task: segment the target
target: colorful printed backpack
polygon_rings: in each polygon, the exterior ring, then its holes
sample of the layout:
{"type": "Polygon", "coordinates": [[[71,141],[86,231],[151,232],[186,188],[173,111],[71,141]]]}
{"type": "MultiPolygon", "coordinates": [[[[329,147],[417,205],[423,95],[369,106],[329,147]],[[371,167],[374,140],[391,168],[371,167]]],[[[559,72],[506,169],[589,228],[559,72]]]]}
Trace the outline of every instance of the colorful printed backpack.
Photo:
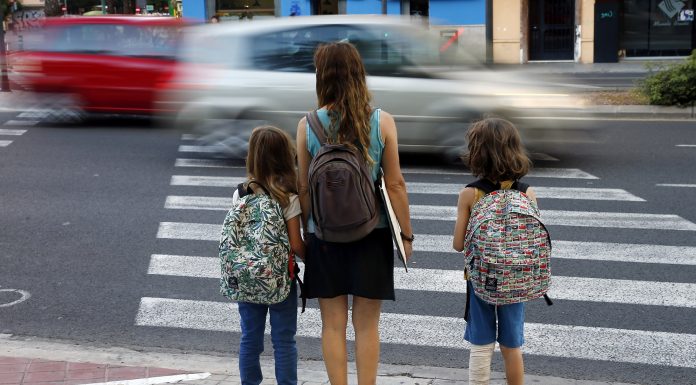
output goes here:
{"type": "MultiPolygon", "coordinates": [[[[231,300],[261,304],[274,304],[284,301],[289,294],[293,278],[290,268],[290,259],[291,251],[287,230],[281,205],[268,194],[255,194],[248,186],[245,192],[241,183],[238,188],[240,198],[229,211],[224,221],[219,249],[221,268],[220,293],[231,300]]],[[[249,184],[254,183],[269,191],[257,181],[250,181],[249,184]]]]}
{"type": "Polygon", "coordinates": [[[465,254],[466,268],[476,296],[489,304],[502,305],[524,302],[543,296],[549,305],[551,302],[547,295],[551,280],[550,260],[551,254],[551,242],[549,234],[541,219],[537,204],[525,194],[529,185],[519,182],[513,183],[510,189],[503,189],[489,181],[482,179],[466,186],[478,188],[486,193],[472,208],[465,241],[465,254]]]}

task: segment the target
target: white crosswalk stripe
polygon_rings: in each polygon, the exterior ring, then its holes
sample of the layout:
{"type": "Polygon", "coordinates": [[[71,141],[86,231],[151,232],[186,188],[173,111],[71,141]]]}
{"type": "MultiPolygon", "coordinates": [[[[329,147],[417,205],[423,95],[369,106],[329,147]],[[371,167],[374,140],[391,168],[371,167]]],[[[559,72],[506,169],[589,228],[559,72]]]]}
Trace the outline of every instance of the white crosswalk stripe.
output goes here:
{"type": "MultiPolygon", "coordinates": [[[[589,179],[593,180],[599,178],[593,175],[578,169],[570,168],[566,169],[560,168],[539,168],[533,169],[527,174],[528,177],[545,178],[574,179],[589,179]]],[[[471,175],[470,173],[462,171],[445,169],[431,168],[421,168],[403,167],[401,173],[408,174],[448,175],[471,175]]]]}
{"type": "Polygon", "coordinates": [[[21,129],[1,129],[0,127],[0,135],[7,136],[20,136],[27,132],[27,130],[21,129]]]}
{"type": "MultiPolygon", "coordinates": [[[[696,224],[677,215],[665,214],[624,213],[616,212],[598,212],[551,210],[542,210],[542,217],[546,225],[592,227],[672,230],[696,231],[696,224]]],[[[456,218],[456,207],[449,206],[411,205],[411,218],[421,220],[446,221],[454,222],[456,218]]]]}
{"type": "MultiPolygon", "coordinates": [[[[653,282],[611,279],[554,276],[549,294],[552,298],[579,301],[602,302],[696,308],[696,284],[663,282],[653,282]],[[657,291],[660,295],[656,296],[657,291]]],[[[431,291],[447,293],[466,293],[466,287],[462,271],[433,269],[421,269],[413,268],[407,273],[401,269],[395,269],[394,283],[396,289],[422,291],[431,291]]],[[[152,255],[148,274],[194,277],[207,278],[220,278],[220,263],[218,258],[207,257],[166,255],[152,255]]]]}
{"type": "MultiPolygon", "coordinates": [[[[522,348],[524,353],[548,356],[657,365],[667,365],[675,367],[696,368],[696,335],[688,334],[567,325],[525,323],[525,343],[522,348]]],[[[136,320],[136,325],[147,326],[194,329],[213,331],[240,332],[239,316],[234,303],[145,297],[141,301],[136,320]]],[[[408,314],[383,313],[380,317],[380,339],[382,343],[390,343],[460,349],[469,347],[462,337],[465,324],[463,317],[443,317],[408,314]]],[[[298,316],[298,336],[320,338],[321,320],[318,309],[308,308],[305,313],[298,316]]],[[[349,324],[348,338],[354,341],[354,334],[349,324]]],[[[270,333],[270,327],[266,327],[266,332],[270,333]]]]}
{"type": "Polygon", "coordinates": [[[6,147],[10,145],[13,141],[9,140],[0,140],[0,147],[6,147]]]}
{"type": "MultiPolygon", "coordinates": [[[[615,328],[578,325],[562,325],[551,323],[526,323],[524,353],[535,355],[623,363],[666,366],[696,369],[696,334],[615,328]]],[[[644,199],[620,188],[589,188],[584,181],[599,179],[594,175],[574,168],[537,168],[528,177],[569,180],[576,179],[584,187],[556,187],[534,186],[537,198],[571,202],[576,200],[616,202],[617,209],[603,211],[542,210],[542,218],[549,227],[565,226],[612,230],[619,229],[675,231],[681,234],[696,231],[696,223],[671,213],[643,213],[636,204],[646,204],[644,199]],[[623,212],[620,203],[631,204],[629,212],[623,212]]],[[[696,309],[696,282],[666,282],[656,277],[650,280],[620,279],[600,274],[592,277],[554,275],[549,295],[555,300],[614,304],[640,308],[646,306],[660,307],[676,311],[696,309]]],[[[232,188],[246,179],[242,176],[244,167],[224,160],[183,158],[176,159],[175,166],[187,171],[171,177],[171,186],[194,187],[197,195],[186,194],[187,188],[176,189],[178,195],[168,195],[164,204],[165,209],[178,210],[177,219],[191,210],[224,212],[230,209],[232,188]],[[200,193],[201,188],[210,188],[211,196],[200,193]],[[206,175],[196,175],[196,168],[206,171],[206,175]],[[233,176],[227,170],[235,170],[233,176]]],[[[600,242],[553,239],[553,259],[639,264],[649,270],[664,266],[696,267],[696,246],[610,242],[600,242]]],[[[136,325],[240,333],[237,306],[221,298],[217,301],[148,297],[142,297],[135,321],[136,325]]],[[[156,235],[159,240],[208,242],[211,246],[209,254],[200,255],[151,254],[148,275],[162,277],[188,277],[202,280],[219,279],[220,267],[214,244],[220,239],[221,223],[200,223],[185,221],[161,221],[156,235]]],[[[453,349],[469,349],[462,337],[465,324],[462,316],[456,317],[388,312],[381,315],[380,336],[383,343],[453,349]]],[[[431,295],[463,296],[466,290],[462,270],[417,268],[414,264],[407,273],[399,267],[394,269],[396,290],[425,292],[431,295]]],[[[403,169],[409,194],[425,196],[456,196],[463,186],[455,183],[432,183],[409,181],[421,175],[430,175],[446,181],[451,176],[471,175],[455,169],[424,167],[407,167],[403,169]]],[[[433,258],[464,258],[452,249],[452,236],[448,234],[417,234],[415,253],[439,253],[433,258]]],[[[440,205],[410,205],[416,229],[426,221],[445,223],[452,228],[457,207],[440,205]]],[[[298,318],[298,336],[320,339],[321,321],[318,309],[310,308],[298,318]]],[[[180,146],[180,152],[198,152],[196,146],[180,146]]],[[[688,187],[692,185],[657,184],[664,187],[688,187]]],[[[349,330],[349,338],[354,339],[353,331],[349,330]]],[[[181,140],[195,140],[192,136],[181,140]]]]}
{"type": "Polygon", "coordinates": [[[33,126],[39,123],[39,121],[31,120],[9,120],[4,123],[4,125],[9,126],[33,126]]]}

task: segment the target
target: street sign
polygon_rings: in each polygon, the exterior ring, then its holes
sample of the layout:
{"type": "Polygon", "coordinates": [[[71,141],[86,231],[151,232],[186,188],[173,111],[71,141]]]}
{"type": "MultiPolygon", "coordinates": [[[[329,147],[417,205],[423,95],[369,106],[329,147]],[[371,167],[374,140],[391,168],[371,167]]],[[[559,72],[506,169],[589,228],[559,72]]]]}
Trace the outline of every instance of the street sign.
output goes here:
{"type": "Polygon", "coordinates": [[[147,5],[146,6],[146,10],[149,11],[154,11],[154,5],[149,4],[147,5]]]}

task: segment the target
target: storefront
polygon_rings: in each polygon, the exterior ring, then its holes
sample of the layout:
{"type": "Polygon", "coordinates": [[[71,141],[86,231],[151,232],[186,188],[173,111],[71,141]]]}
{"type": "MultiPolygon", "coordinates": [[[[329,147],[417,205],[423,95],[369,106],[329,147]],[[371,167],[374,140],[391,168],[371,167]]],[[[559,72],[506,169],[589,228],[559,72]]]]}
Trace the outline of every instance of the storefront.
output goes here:
{"type": "Polygon", "coordinates": [[[687,56],[696,46],[694,23],[694,0],[624,0],[623,5],[623,25],[621,37],[621,47],[626,57],[654,57],[687,56]]]}

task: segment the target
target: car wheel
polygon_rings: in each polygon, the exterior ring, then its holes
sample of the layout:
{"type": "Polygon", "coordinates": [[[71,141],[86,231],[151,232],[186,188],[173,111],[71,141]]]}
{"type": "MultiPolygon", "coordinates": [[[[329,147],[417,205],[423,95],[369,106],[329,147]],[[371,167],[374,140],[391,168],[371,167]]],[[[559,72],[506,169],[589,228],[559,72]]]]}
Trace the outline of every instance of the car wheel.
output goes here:
{"type": "Polygon", "coordinates": [[[198,119],[190,123],[190,134],[195,145],[188,148],[194,152],[198,152],[215,158],[245,159],[248,152],[248,144],[251,133],[254,128],[269,123],[264,120],[255,119],[245,113],[235,118],[231,118],[221,113],[215,114],[215,113],[207,117],[198,119]]]}

